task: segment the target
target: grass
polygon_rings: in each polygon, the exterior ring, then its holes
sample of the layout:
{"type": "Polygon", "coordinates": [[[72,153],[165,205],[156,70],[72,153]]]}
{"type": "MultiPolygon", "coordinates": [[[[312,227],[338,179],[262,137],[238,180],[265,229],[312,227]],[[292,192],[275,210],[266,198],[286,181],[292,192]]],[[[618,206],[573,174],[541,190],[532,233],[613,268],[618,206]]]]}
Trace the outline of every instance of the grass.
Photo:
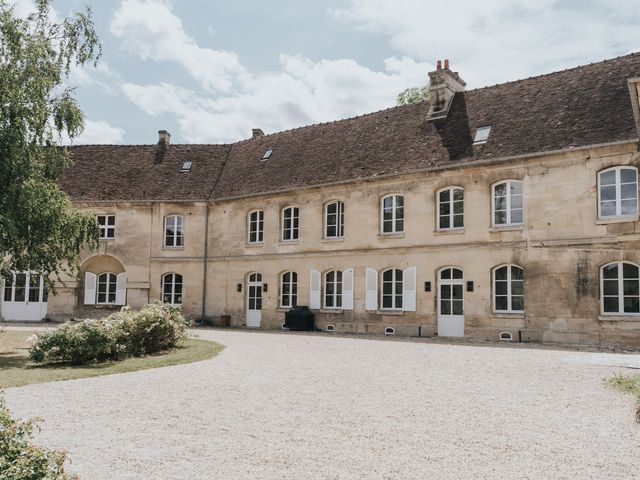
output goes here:
{"type": "Polygon", "coordinates": [[[638,406],[636,414],[636,419],[640,424],[640,374],[632,375],[627,375],[620,373],[622,374],[614,374],[614,376],[608,380],[609,385],[621,391],[634,395],[638,403],[638,406]]]}
{"type": "Polygon", "coordinates": [[[211,358],[217,355],[224,347],[214,342],[206,340],[189,338],[181,345],[171,351],[137,358],[131,358],[115,362],[108,362],[86,366],[75,366],[64,364],[41,365],[31,362],[28,357],[28,347],[27,338],[37,332],[25,330],[0,330],[0,387],[16,387],[30,384],[90,377],[135,371],[194,362],[211,358]]]}

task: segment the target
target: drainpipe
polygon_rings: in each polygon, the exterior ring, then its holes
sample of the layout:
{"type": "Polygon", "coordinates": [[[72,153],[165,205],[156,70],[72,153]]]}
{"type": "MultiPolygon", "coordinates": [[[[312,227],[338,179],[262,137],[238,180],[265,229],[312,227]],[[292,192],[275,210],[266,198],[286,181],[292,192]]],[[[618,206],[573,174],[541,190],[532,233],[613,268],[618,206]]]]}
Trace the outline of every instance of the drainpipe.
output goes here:
{"type": "Polygon", "coordinates": [[[207,284],[208,251],[209,217],[209,203],[207,199],[205,211],[205,229],[204,242],[203,265],[203,287],[202,296],[201,323],[200,321],[201,326],[205,326],[206,322],[205,313],[206,304],[207,284]]]}

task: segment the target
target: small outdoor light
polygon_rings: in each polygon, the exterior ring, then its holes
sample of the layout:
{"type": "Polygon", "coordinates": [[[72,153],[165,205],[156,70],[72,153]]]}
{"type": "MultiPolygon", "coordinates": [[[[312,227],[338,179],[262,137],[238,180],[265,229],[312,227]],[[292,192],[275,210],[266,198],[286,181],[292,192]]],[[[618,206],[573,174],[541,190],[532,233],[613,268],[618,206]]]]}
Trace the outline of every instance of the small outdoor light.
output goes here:
{"type": "Polygon", "coordinates": [[[467,281],[466,283],[467,287],[467,291],[469,292],[473,292],[474,290],[474,282],[472,281],[467,281]]]}
{"type": "Polygon", "coordinates": [[[237,292],[242,292],[242,283],[238,283],[237,286],[237,292]]]}
{"type": "Polygon", "coordinates": [[[431,282],[427,281],[428,282],[424,282],[424,291],[427,292],[431,292],[431,282]]]}

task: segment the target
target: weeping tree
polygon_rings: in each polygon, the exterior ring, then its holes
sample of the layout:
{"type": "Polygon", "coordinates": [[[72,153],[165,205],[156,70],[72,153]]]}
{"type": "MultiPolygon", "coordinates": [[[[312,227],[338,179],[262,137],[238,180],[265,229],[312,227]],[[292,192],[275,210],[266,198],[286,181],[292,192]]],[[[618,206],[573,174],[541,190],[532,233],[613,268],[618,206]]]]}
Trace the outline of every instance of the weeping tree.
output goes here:
{"type": "Polygon", "coordinates": [[[79,252],[84,248],[96,249],[98,240],[98,228],[93,217],[81,212],[74,207],[67,196],[58,186],[57,181],[70,163],[69,152],[59,145],[65,137],[73,139],[83,131],[83,114],[74,96],[74,91],[64,85],[71,68],[95,65],[102,51],[95,31],[90,9],[56,22],[50,8],[51,0],[35,0],[35,10],[27,18],[17,18],[11,4],[4,0],[0,0],[0,275],[8,279],[11,271],[34,271],[46,276],[76,269],[79,252]]]}

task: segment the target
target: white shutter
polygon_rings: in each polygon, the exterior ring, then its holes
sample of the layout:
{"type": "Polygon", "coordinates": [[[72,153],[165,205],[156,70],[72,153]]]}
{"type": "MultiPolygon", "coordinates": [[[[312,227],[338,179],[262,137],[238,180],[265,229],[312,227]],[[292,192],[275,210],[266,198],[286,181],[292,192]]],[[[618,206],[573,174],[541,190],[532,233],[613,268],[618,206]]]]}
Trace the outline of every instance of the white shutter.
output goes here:
{"type": "Polygon", "coordinates": [[[117,275],[116,288],[116,300],[115,305],[126,305],[126,273],[121,273],[117,275]]]}
{"type": "Polygon", "coordinates": [[[365,306],[366,310],[377,310],[378,301],[377,299],[378,279],[378,275],[377,271],[366,267],[366,289],[365,306]]]}
{"type": "Polygon", "coordinates": [[[96,290],[97,278],[96,274],[89,272],[85,272],[84,287],[84,305],[95,305],[96,301],[96,290]]]}
{"type": "Polygon", "coordinates": [[[411,267],[403,271],[403,311],[416,311],[416,267],[411,267]]]}
{"type": "Polygon", "coordinates": [[[310,286],[309,309],[321,309],[321,275],[319,271],[314,270],[310,270],[310,286]]]}
{"type": "Polygon", "coordinates": [[[354,269],[349,269],[342,272],[342,310],[353,310],[354,298],[354,290],[353,286],[354,282],[354,269]]]}

